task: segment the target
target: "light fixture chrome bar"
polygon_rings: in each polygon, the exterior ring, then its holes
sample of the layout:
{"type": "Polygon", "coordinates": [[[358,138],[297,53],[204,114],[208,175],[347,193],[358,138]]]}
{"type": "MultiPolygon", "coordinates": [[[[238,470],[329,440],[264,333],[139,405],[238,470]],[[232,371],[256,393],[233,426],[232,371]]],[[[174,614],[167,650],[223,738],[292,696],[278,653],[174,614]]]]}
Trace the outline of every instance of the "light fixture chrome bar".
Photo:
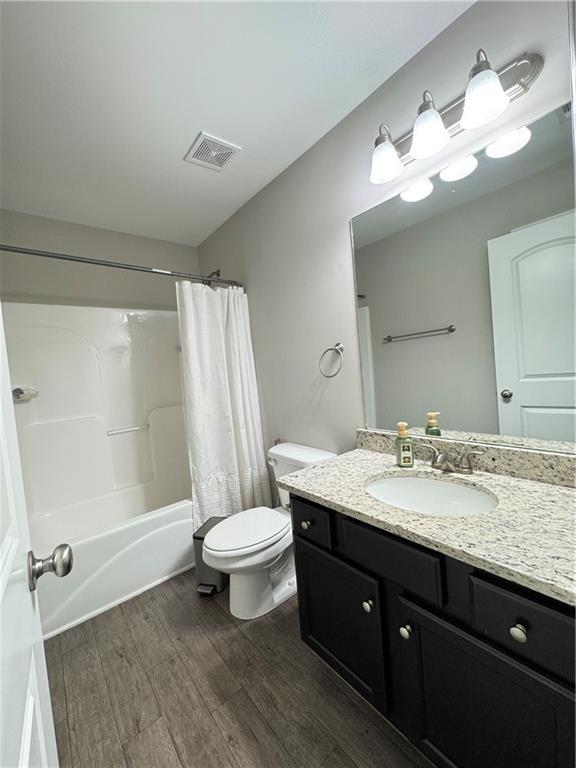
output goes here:
{"type": "MultiPolygon", "coordinates": [[[[543,70],[544,60],[540,54],[532,53],[523,53],[496,71],[501,81],[503,88],[511,102],[523,95],[528,91],[543,70]]],[[[464,131],[460,124],[463,112],[465,97],[465,92],[445,106],[438,110],[451,137],[455,137],[464,131]]],[[[400,158],[405,166],[414,161],[410,154],[413,132],[411,130],[393,142],[400,158]]]]}
{"type": "Polygon", "coordinates": [[[453,333],[456,329],[455,325],[452,324],[445,327],[398,335],[389,335],[383,338],[382,343],[389,343],[397,341],[407,340],[421,338],[426,338],[439,335],[444,335],[453,333]]]}
{"type": "Polygon", "coordinates": [[[228,280],[220,277],[220,270],[217,270],[207,277],[179,271],[144,266],[80,256],[3,244],[0,244],[0,251],[25,254],[47,258],[127,270],[157,275],[173,277],[202,282],[207,284],[214,283],[241,287],[241,283],[233,280],[228,280]]]}

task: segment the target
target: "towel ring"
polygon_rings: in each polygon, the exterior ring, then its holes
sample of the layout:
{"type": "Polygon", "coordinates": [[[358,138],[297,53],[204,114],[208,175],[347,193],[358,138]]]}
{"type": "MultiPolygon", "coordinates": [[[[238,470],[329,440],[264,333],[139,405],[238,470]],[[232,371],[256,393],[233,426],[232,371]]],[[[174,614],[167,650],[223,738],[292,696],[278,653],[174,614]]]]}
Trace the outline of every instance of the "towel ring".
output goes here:
{"type": "Polygon", "coordinates": [[[321,374],[326,378],[333,378],[341,371],[343,363],[344,346],[339,342],[334,345],[327,348],[322,354],[320,358],[318,366],[321,374]],[[336,371],[332,373],[326,373],[322,367],[322,363],[325,356],[330,352],[336,352],[339,356],[339,363],[336,371]]]}

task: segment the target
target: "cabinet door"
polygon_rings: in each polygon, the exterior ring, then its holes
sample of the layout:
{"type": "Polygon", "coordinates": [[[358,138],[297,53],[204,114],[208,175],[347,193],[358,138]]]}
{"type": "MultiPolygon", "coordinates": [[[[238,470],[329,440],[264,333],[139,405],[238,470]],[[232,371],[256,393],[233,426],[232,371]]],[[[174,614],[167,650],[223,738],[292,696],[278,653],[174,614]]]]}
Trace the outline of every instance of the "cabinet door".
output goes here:
{"type": "Polygon", "coordinates": [[[417,744],[438,766],[449,768],[573,768],[573,737],[574,699],[569,690],[400,596],[400,611],[404,639],[395,644],[396,654],[392,662],[401,666],[403,680],[410,692],[412,722],[416,724],[417,744]]]}
{"type": "Polygon", "coordinates": [[[384,668],[384,657],[381,604],[379,585],[377,581],[305,541],[295,540],[295,547],[302,639],[312,648],[369,701],[383,711],[386,704],[384,668]]]}

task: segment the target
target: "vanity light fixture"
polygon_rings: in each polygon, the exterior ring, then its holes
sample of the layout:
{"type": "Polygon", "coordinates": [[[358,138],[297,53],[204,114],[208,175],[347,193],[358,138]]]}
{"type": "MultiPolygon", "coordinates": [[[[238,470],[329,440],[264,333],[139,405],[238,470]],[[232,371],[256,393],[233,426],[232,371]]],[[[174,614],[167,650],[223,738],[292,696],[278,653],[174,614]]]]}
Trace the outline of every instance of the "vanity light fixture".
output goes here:
{"type": "Polygon", "coordinates": [[[442,170],[439,175],[441,180],[445,182],[454,182],[465,178],[474,172],[478,165],[478,159],[473,155],[469,155],[455,161],[447,167],[442,170]]]}
{"type": "MultiPolygon", "coordinates": [[[[544,58],[538,53],[522,53],[497,70],[492,70],[483,49],[477,52],[477,61],[471,72],[467,90],[436,111],[431,94],[427,90],[413,129],[392,141],[389,131],[385,132],[381,126],[375,145],[389,148],[373,152],[371,180],[375,183],[384,183],[377,181],[380,162],[387,168],[386,177],[399,169],[389,145],[393,146],[401,165],[406,166],[418,159],[431,156],[444,147],[448,141],[464,132],[465,128],[487,123],[503,111],[508,104],[525,95],[539,76],[544,66],[544,58]],[[386,161],[379,159],[380,152],[387,157],[386,161]]],[[[397,176],[389,176],[391,180],[397,176]]]]}
{"type": "Polygon", "coordinates": [[[401,192],[400,195],[401,199],[406,202],[417,202],[426,198],[433,192],[433,185],[430,179],[425,179],[415,183],[401,192]]]}
{"type": "Polygon", "coordinates": [[[531,131],[526,125],[507,134],[492,142],[486,147],[485,152],[488,157],[495,159],[503,158],[513,154],[527,145],[531,138],[531,131]]]}
{"type": "Polygon", "coordinates": [[[372,162],[370,180],[371,184],[382,184],[393,180],[401,174],[404,168],[396,149],[392,141],[390,131],[387,125],[382,123],[379,128],[379,134],[375,141],[375,145],[372,156],[372,162]]]}
{"type": "Polygon", "coordinates": [[[464,108],[461,123],[462,128],[468,130],[482,127],[498,117],[504,112],[510,103],[510,99],[503,88],[499,76],[491,67],[484,49],[479,49],[477,53],[477,60],[470,72],[468,85],[466,90],[464,108]]]}
{"type": "Polygon", "coordinates": [[[436,109],[432,95],[428,89],[423,92],[423,100],[418,109],[418,115],[414,124],[412,142],[409,154],[416,159],[422,159],[433,156],[442,150],[449,143],[450,135],[446,129],[441,116],[436,109]]]}

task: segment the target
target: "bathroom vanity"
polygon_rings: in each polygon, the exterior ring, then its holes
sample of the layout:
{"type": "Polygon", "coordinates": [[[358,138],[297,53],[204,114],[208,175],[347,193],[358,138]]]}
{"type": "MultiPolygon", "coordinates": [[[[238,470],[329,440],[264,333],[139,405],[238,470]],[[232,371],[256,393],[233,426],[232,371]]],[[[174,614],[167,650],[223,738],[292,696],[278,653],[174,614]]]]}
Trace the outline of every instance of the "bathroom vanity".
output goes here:
{"type": "MultiPolygon", "coordinates": [[[[498,498],[493,510],[468,518],[427,517],[383,504],[365,492],[371,478],[407,472],[395,469],[393,456],[357,450],[329,462],[294,474],[280,482],[291,494],[302,639],[436,764],[445,768],[569,768],[574,765],[574,602],[570,489],[483,473],[467,480],[450,477],[447,481],[484,489],[498,498]]],[[[412,475],[445,480],[419,462],[412,475]]]]}

